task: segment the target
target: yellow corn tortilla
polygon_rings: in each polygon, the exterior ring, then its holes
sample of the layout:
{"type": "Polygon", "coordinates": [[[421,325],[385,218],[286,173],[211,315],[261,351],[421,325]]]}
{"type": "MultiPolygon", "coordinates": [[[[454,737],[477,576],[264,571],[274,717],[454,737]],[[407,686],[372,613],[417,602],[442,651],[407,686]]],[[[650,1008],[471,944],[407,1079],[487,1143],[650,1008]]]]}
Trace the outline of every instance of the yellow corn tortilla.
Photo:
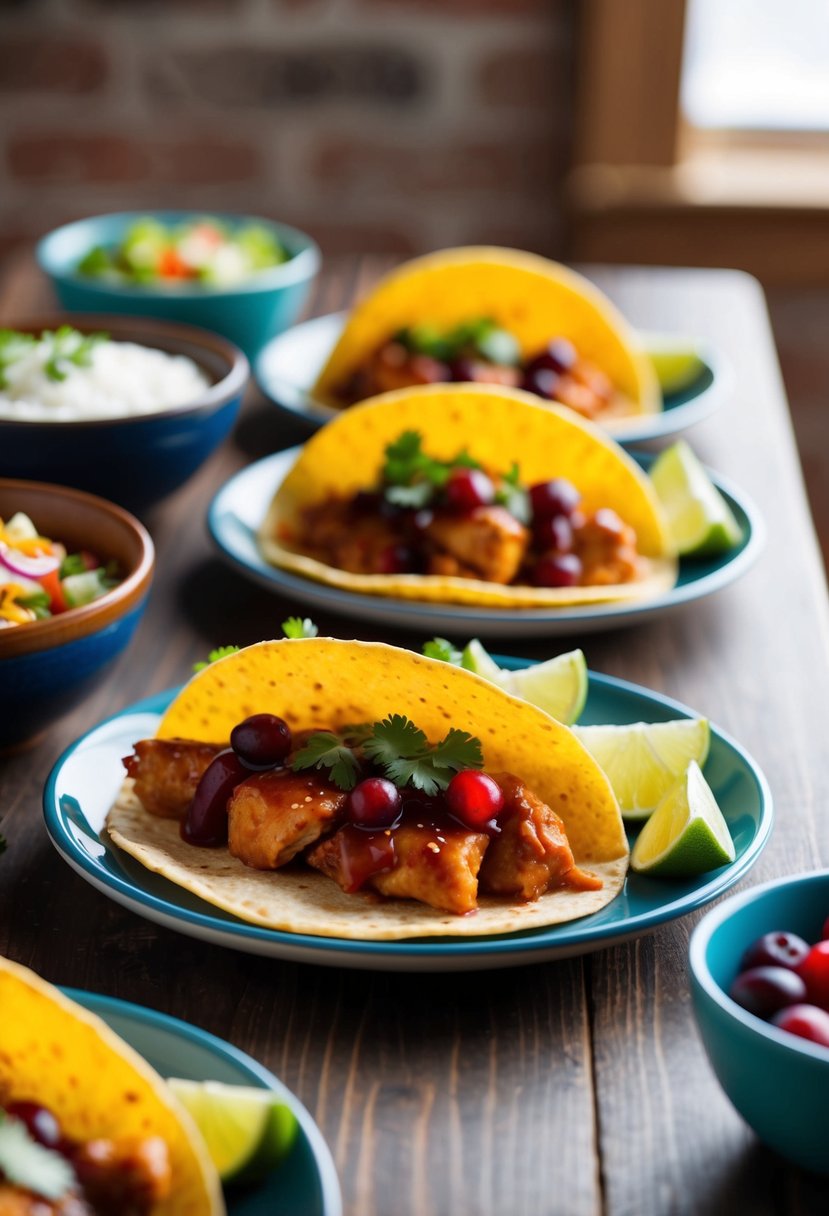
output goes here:
{"type": "Polygon", "coordinates": [[[353,592],[408,599],[509,608],[540,608],[652,598],[675,584],[678,566],[671,554],[667,522],[652,483],[635,461],[600,429],[562,406],[543,406],[531,394],[495,386],[457,384],[409,388],[378,396],[339,415],[310,439],[275,494],[259,534],[260,549],[270,563],[314,580],[353,592]],[[525,486],[554,477],[569,478],[581,492],[584,510],[612,507],[636,532],[639,552],[648,558],[643,578],[617,585],[552,588],[500,584],[451,576],[354,574],[328,565],[297,549],[290,541],[304,509],[334,496],[347,498],[377,482],[387,445],[408,429],[422,434],[424,450],[434,458],[449,459],[465,448],[488,469],[506,472],[517,461],[525,486]]]}
{"type": "Polygon", "coordinates": [[[343,332],[315,384],[311,395],[331,406],[343,408],[336,392],[376,349],[401,328],[420,323],[430,323],[442,330],[477,317],[489,317],[511,332],[520,345],[523,358],[538,352],[555,336],[571,339],[579,354],[603,370],[630,405],[627,414],[649,414],[661,410],[661,397],[654,369],[635,332],[611,302],[594,284],[573,270],[535,254],[484,245],[440,251],[409,261],[385,277],[350,313],[343,332]]]}
{"type": "Polygon", "coordinates": [[[622,887],[628,863],[628,846],[618,806],[606,776],[572,732],[540,710],[467,671],[387,645],[316,638],[260,642],[209,666],[189,682],[163,715],[157,735],[223,743],[236,723],[256,712],[273,712],[284,718],[293,729],[328,728],[381,719],[394,712],[410,717],[434,743],[453,725],[480,738],[487,771],[513,771],[563,819],[577,864],[604,879],[599,891],[556,890],[529,904],[482,897],[477,914],[460,917],[408,900],[381,901],[366,893],[346,894],[329,878],[303,864],[267,873],[246,867],[225,849],[199,849],[182,842],[177,822],[150,816],[138,802],[127,779],[106,821],[112,840],[148,868],[238,918],[268,928],[328,937],[368,940],[483,936],[560,923],[593,913],[611,901],[622,887]]]}
{"type": "Polygon", "coordinates": [[[173,1171],[173,1196],[153,1209],[153,1216],[223,1216],[225,1209],[219,1179],[194,1124],[147,1062],[105,1024],[28,969],[0,957],[0,1009],[3,1019],[0,1049],[0,1096],[8,1101],[31,1100],[45,1105],[58,1119],[66,1135],[77,1140],[161,1136],[168,1145],[173,1171]]]}

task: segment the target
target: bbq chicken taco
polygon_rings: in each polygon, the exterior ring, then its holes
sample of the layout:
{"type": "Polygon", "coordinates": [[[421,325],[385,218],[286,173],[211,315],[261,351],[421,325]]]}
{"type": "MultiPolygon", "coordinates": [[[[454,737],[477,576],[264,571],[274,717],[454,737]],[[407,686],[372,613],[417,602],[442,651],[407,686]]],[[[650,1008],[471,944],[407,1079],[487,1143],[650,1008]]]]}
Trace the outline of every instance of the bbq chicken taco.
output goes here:
{"type": "Polygon", "coordinates": [[[0,1056],[0,1212],[25,1216],[221,1216],[225,1213],[218,1177],[197,1130],[150,1066],[100,1020],[25,968],[0,957],[0,1013],[2,1017],[0,1056]]]}
{"type": "Polygon", "coordinates": [[[313,397],[336,409],[397,388],[441,382],[477,382],[524,388],[546,401],[557,401],[612,429],[616,421],[661,410],[661,399],[654,370],[636,334],[601,291],[577,272],[533,254],[492,247],[465,247],[438,252],[410,261],[384,278],[349,314],[343,332],[312,390],[313,397]]]}
{"type": "Polygon", "coordinates": [[[259,533],[260,548],[268,561],[302,576],[353,592],[407,599],[493,606],[538,608],[650,598],[674,585],[677,573],[663,510],[648,476],[615,442],[565,407],[543,406],[525,392],[488,386],[449,385],[400,390],[364,403],[333,420],[308,441],[276,493],[259,533]]]}
{"type": "Polygon", "coordinates": [[[314,638],[263,642],[216,661],[189,682],[163,715],[156,737],[139,741],[125,762],[129,776],[106,822],[112,840],[147,867],[210,903],[257,925],[300,933],[368,940],[498,934],[585,917],[609,903],[621,888],[627,868],[628,847],[617,803],[605,775],[571,732],[542,711],[464,670],[387,645],[314,638]]]}

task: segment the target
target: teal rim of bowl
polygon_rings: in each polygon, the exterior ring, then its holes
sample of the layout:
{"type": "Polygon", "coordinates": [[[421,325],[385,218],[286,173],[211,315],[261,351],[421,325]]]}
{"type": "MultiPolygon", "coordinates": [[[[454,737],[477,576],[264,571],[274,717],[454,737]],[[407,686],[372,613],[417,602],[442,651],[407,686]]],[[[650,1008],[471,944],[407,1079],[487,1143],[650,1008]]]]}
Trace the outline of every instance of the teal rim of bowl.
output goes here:
{"type": "Polygon", "coordinates": [[[105,213],[70,222],[52,230],[37,243],[35,251],[36,260],[42,271],[51,277],[69,281],[114,297],[124,299],[151,299],[158,295],[174,300],[195,300],[261,292],[310,280],[317,272],[321,264],[321,251],[313,238],[293,226],[261,216],[209,210],[148,210],[105,213]],[[275,231],[281,243],[289,249],[297,247],[286,262],[257,272],[248,279],[227,286],[203,285],[196,287],[177,287],[173,290],[151,284],[144,286],[127,286],[107,283],[95,278],[78,274],[76,266],[69,267],[54,258],[51,247],[67,232],[104,221],[130,223],[144,218],[153,218],[172,223],[201,218],[215,218],[232,225],[259,223],[275,231]]]}
{"type": "Polygon", "coordinates": [[[791,1050],[825,1065],[829,1065],[829,1049],[809,1040],[780,1029],[744,1009],[732,999],[714,979],[707,962],[707,952],[715,932],[730,919],[733,914],[752,904],[764,893],[780,888],[813,882],[826,883],[829,896],[829,869],[803,872],[774,879],[727,898],[706,913],[693,932],[689,944],[689,963],[694,978],[704,993],[725,1013],[751,1032],[757,1034],[776,1046],[791,1050]]]}

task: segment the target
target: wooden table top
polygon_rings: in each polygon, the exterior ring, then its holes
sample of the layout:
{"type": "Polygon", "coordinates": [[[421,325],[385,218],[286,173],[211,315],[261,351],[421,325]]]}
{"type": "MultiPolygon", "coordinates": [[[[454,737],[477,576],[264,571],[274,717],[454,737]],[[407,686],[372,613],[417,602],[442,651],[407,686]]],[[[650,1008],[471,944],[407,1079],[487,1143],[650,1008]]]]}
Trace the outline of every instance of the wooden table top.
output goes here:
{"type": "MultiPolygon", "coordinates": [[[[349,1216],[686,1216],[825,1211],[826,1189],[763,1150],[720,1092],[694,1029],[686,973],[687,942],[698,916],[688,916],[639,939],[583,958],[489,973],[431,976],[334,970],[273,961],[209,945],[156,926],[109,901],[70,871],[51,848],[41,818],[41,790],[54,758],[81,732],[144,695],[180,682],[213,644],[268,638],[297,606],[256,588],[218,561],[205,534],[205,510],[216,488],[245,463],[298,440],[298,432],[252,391],[236,433],[187,486],[145,518],[157,546],[157,581],[135,641],[101,689],[27,754],[0,762],[0,826],[10,845],[0,861],[0,951],[55,981],[136,1001],[192,1022],[240,1046],[278,1074],[314,1114],[334,1154],[349,1216]]],[[[734,271],[602,268],[593,274],[637,326],[706,337],[730,359],[736,372],[734,399],[692,433],[701,457],[748,492],[765,513],[769,540],[759,564],[733,587],[661,620],[625,630],[553,643],[515,644],[513,651],[539,657],[581,643],[593,669],[638,682],[687,702],[738,739],[763,766],[775,796],[776,830],[748,883],[829,862],[829,767],[826,763],[827,595],[762,295],[754,280],[734,271]]],[[[50,302],[48,287],[26,258],[10,265],[0,279],[0,324],[41,312],[50,302]]],[[[339,309],[384,267],[376,260],[338,262],[321,277],[311,312],[339,309]]],[[[376,638],[372,627],[315,614],[323,632],[376,638]]]]}

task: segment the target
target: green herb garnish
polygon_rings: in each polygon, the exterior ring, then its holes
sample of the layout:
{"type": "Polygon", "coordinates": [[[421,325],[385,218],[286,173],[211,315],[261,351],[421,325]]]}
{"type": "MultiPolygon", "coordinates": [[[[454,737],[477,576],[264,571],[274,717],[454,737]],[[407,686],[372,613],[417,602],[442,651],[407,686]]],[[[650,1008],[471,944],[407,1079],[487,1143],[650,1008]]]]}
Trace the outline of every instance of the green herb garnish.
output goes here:
{"type": "Polygon", "coordinates": [[[203,670],[213,663],[230,655],[238,652],[241,648],[235,645],[229,645],[225,646],[221,646],[210,651],[206,661],[200,661],[193,664],[193,671],[197,673],[203,670]]]}
{"type": "Polygon", "coordinates": [[[443,331],[433,324],[427,322],[399,329],[392,338],[412,354],[426,356],[442,362],[450,362],[461,357],[479,358],[502,366],[515,366],[520,360],[520,346],[512,334],[500,326],[492,318],[482,317],[463,322],[450,329],[443,331]]]}
{"type": "Polygon", "coordinates": [[[447,639],[436,637],[424,644],[423,651],[424,656],[456,665],[460,665],[462,660],[462,653],[450,643],[447,639]]]}
{"type": "Polygon", "coordinates": [[[339,789],[349,792],[356,785],[359,774],[359,761],[352,748],[345,744],[342,737],[329,731],[320,731],[311,736],[305,746],[292,756],[290,764],[293,771],[300,771],[311,768],[328,768],[330,778],[339,789]]]}
{"type": "Polygon", "coordinates": [[[292,639],[309,638],[313,638],[317,636],[319,631],[315,623],[309,618],[290,617],[282,623],[281,627],[285,636],[292,639]]]}
{"type": "Polygon", "coordinates": [[[423,451],[421,433],[409,429],[386,447],[382,477],[384,485],[383,493],[386,500],[398,506],[419,509],[427,505],[438,491],[446,485],[453,469],[460,467],[481,469],[481,465],[464,448],[451,459],[444,461],[433,458],[423,451]]]}
{"type": "Polygon", "coordinates": [[[78,553],[66,555],[61,563],[59,571],[59,576],[61,580],[67,577],[85,573],[87,569],[83,556],[78,553]]]}
{"type": "Polygon", "coordinates": [[[104,333],[95,333],[84,335],[70,326],[63,326],[55,331],[43,331],[40,337],[9,329],[0,329],[0,387],[8,387],[7,369],[38,347],[42,347],[45,355],[44,370],[47,377],[55,381],[65,380],[72,367],[84,367],[90,364],[92,352],[99,343],[108,339],[108,335],[104,333]]]}
{"type": "Polygon", "coordinates": [[[60,1200],[77,1182],[75,1174],[67,1160],[59,1154],[45,1148],[30,1137],[21,1120],[10,1118],[0,1111],[0,1173],[7,1182],[33,1192],[47,1200],[60,1200]]]}
{"type": "Polygon", "coordinates": [[[328,731],[315,732],[305,746],[292,757],[291,766],[294,771],[327,768],[332,781],[341,790],[348,791],[354,788],[360,776],[360,761],[357,750],[380,768],[388,779],[401,788],[409,785],[430,795],[446,788],[456,772],[465,769],[480,769],[484,762],[479,739],[453,727],[438,744],[430,744],[424,732],[403,715],[391,715],[381,722],[345,728],[338,734],[328,731]]]}
{"type": "Polygon", "coordinates": [[[18,598],[17,602],[22,606],[29,609],[34,612],[36,619],[40,620],[49,618],[52,614],[50,608],[51,601],[49,596],[44,590],[40,590],[18,598]]]}

